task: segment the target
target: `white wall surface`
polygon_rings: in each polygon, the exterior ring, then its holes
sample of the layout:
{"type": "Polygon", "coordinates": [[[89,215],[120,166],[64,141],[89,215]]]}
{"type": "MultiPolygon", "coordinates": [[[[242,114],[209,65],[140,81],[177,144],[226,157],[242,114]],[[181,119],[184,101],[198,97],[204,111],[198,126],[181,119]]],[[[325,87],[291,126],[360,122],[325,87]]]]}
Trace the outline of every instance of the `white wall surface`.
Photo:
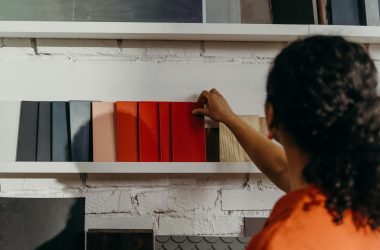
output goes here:
{"type": "MultiPolygon", "coordinates": [[[[263,103],[265,99],[265,78],[274,56],[286,45],[282,43],[159,41],[101,40],[13,39],[5,38],[0,40],[0,100],[68,100],[77,99],[116,100],[126,99],[137,100],[195,100],[201,90],[216,87],[225,95],[238,114],[263,114],[263,103]]],[[[14,175],[0,176],[0,196],[56,197],[83,196],[87,198],[86,221],[88,228],[153,228],[157,234],[238,235],[242,233],[244,216],[267,217],[276,198],[282,194],[275,186],[262,175],[253,174],[217,175],[90,175],[82,179],[77,175],[32,175],[26,176],[14,175]],[[239,195],[223,195],[224,192],[239,195]],[[243,202],[248,200],[259,202],[243,202]]]]}

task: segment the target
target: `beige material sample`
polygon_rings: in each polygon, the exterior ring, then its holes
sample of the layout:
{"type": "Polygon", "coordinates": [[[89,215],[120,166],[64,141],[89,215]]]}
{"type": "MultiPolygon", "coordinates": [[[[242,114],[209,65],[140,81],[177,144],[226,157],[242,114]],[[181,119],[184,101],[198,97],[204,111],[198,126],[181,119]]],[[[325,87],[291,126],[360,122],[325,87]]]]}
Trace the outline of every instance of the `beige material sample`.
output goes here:
{"type": "Polygon", "coordinates": [[[92,102],[92,111],[93,133],[93,158],[94,162],[116,162],[117,158],[116,143],[114,107],[114,103],[110,102],[92,102]]]}

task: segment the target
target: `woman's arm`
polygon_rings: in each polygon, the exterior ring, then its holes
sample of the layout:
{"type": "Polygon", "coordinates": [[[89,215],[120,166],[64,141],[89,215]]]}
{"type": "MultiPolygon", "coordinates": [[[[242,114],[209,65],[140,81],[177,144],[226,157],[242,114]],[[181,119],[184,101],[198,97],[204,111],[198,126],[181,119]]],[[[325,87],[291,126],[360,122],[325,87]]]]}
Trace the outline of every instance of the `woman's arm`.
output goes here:
{"type": "Polygon", "coordinates": [[[206,107],[202,109],[197,109],[193,111],[194,114],[207,116],[216,121],[225,123],[235,136],[245,151],[256,165],[273,183],[286,192],[290,189],[289,184],[288,167],[285,152],[282,147],[269,140],[264,136],[246,123],[238,116],[234,113],[225,99],[219,92],[214,89],[210,91],[203,91],[199,97],[198,101],[206,105],[206,107]]]}

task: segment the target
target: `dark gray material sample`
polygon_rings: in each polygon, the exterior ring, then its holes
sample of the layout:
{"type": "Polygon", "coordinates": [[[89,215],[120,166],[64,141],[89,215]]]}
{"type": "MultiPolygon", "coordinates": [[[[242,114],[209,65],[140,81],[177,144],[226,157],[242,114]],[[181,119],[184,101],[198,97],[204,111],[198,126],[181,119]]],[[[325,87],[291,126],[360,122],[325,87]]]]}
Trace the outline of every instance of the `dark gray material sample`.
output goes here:
{"type": "Polygon", "coordinates": [[[51,161],[51,102],[39,102],[38,118],[37,149],[37,161],[51,161]]]}
{"type": "Polygon", "coordinates": [[[318,24],[316,0],[271,0],[273,17],[273,23],[276,24],[318,24]]]}
{"type": "Polygon", "coordinates": [[[71,153],[72,161],[77,162],[90,162],[93,160],[92,153],[93,153],[92,146],[92,120],[91,116],[92,112],[91,107],[92,107],[91,102],[87,101],[69,101],[70,123],[70,131],[71,149],[71,153]]]}
{"type": "Polygon", "coordinates": [[[56,162],[60,162],[71,161],[70,142],[69,134],[68,113],[68,103],[64,102],[53,102],[52,105],[52,161],[56,162]]]}
{"type": "Polygon", "coordinates": [[[244,218],[244,236],[247,237],[251,237],[261,231],[267,221],[267,218],[244,218]]]}
{"type": "Polygon", "coordinates": [[[72,0],[7,0],[0,0],[0,20],[17,21],[72,21],[74,12],[73,7],[74,5],[72,0]]]}
{"type": "Polygon", "coordinates": [[[18,140],[17,149],[17,154],[16,161],[36,161],[37,139],[38,114],[38,102],[23,101],[21,104],[21,108],[19,126],[18,140]]]}
{"type": "Polygon", "coordinates": [[[74,10],[75,8],[74,21],[92,21],[115,22],[162,22],[185,23],[202,23],[202,0],[106,0],[75,0],[74,10]]]}
{"type": "Polygon", "coordinates": [[[156,236],[155,245],[155,250],[165,250],[182,249],[186,249],[219,250],[244,250],[250,241],[250,237],[214,237],[206,236],[208,237],[198,236],[156,236]]]}
{"type": "Polygon", "coordinates": [[[112,230],[108,229],[90,229],[87,233],[87,250],[149,250],[153,250],[154,247],[153,242],[153,230],[134,230],[116,229],[112,230]]]}
{"type": "Polygon", "coordinates": [[[84,250],[84,245],[85,199],[83,198],[0,198],[0,223],[1,227],[0,234],[0,250],[53,250],[84,250]]]}
{"type": "Polygon", "coordinates": [[[363,6],[359,3],[359,0],[331,0],[331,16],[330,21],[331,19],[331,24],[336,25],[361,25],[365,24],[365,20],[362,9],[363,6]]]}

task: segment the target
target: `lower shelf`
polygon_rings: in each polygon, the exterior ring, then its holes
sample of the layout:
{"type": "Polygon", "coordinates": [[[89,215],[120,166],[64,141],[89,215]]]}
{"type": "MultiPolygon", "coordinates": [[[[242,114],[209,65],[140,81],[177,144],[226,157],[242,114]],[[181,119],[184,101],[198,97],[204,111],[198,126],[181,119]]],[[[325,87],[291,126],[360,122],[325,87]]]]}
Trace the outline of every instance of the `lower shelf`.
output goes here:
{"type": "Polygon", "coordinates": [[[99,173],[112,173],[116,174],[120,173],[141,174],[193,174],[212,174],[235,173],[261,173],[253,163],[249,162],[223,163],[219,162],[193,163],[195,162],[187,163],[178,162],[162,163],[151,163],[133,162],[129,163],[121,162],[116,163],[82,162],[0,162],[0,174],[34,173],[99,173]]]}

